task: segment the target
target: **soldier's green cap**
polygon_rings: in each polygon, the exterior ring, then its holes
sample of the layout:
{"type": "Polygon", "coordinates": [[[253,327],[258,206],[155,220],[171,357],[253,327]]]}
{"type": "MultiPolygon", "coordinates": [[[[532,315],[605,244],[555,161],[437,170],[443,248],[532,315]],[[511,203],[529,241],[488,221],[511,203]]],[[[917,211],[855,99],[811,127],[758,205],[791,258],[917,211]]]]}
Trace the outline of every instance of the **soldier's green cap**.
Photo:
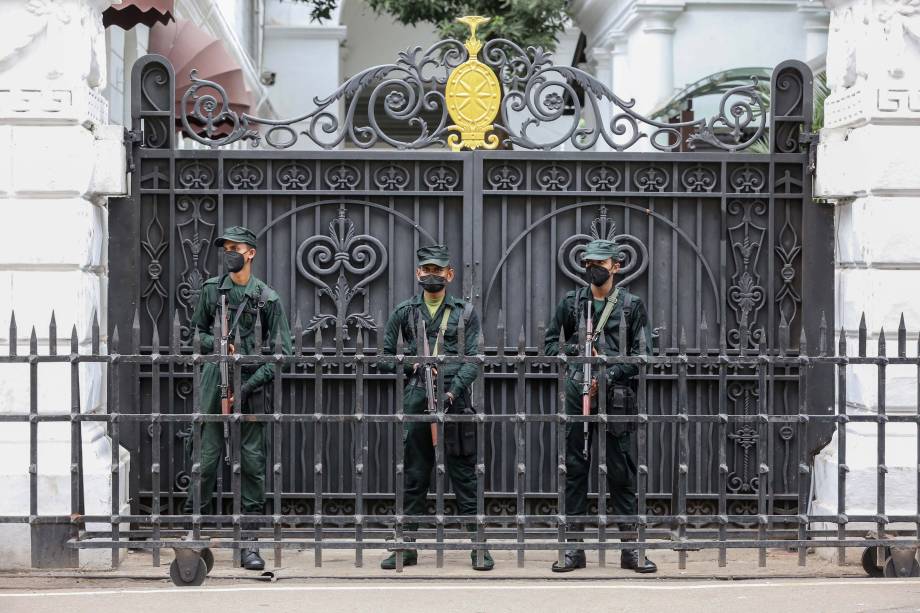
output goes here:
{"type": "Polygon", "coordinates": [[[599,239],[590,241],[586,246],[582,259],[589,260],[602,261],[611,258],[617,258],[620,253],[619,248],[615,242],[609,240],[599,239]]]}
{"type": "Polygon", "coordinates": [[[221,247],[227,241],[247,244],[253,247],[257,247],[256,238],[255,234],[247,228],[240,226],[233,226],[225,229],[222,235],[217,238],[214,243],[216,246],[221,247]]]}
{"type": "Polygon", "coordinates": [[[447,246],[437,244],[419,248],[416,253],[419,267],[428,264],[433,264],[441,267],[445,267],[449,266],[450,258],[447,246]]]}

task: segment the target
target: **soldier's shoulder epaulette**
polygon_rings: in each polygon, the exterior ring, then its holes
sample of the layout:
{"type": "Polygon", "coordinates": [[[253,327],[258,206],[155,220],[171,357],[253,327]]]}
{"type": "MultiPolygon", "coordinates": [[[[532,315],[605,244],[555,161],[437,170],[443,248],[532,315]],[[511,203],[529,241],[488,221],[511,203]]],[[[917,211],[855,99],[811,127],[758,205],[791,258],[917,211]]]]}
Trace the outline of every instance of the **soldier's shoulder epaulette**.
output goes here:
{"type": "Polygon", "coordinates": [[[393,313],[400,313],[412,307],[413,303],[413,299],[411,298],[403,301],[397,304],[394,308],[393,313]]]}
{"type": "Polygon", "coordinates": [[[202,286],[212,285],[216,285],[219,284],[221,278],[220,276],[216,276],[208,279],[203,282],[202,286]]]}

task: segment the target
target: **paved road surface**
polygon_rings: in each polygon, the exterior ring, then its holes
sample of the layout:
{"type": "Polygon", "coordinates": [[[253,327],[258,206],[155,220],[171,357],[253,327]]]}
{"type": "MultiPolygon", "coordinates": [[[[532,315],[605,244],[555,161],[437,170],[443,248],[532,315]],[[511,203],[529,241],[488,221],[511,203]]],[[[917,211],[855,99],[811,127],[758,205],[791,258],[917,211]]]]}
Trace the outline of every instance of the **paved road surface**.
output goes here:
{"type": "Polygon", "coordinates": [[[444,613],[455,611],[523,611],[529,613],[540,611],[590,612],[603,611],[679,611],[683,613],[710,611],[798,611],[810,613],[875,612],[920,612],[920,579],[895,580],[856,578],[846,579],[759,580],[743,581],[622,580],[604,581],[453,581],[381,580],[285,582],[267,585],[213,581],[199,588],[149,587],[150,581],[124,588],[101,588],[95,585],[79,588],[19,591],[0,589],[0,611],[7,613],[102,613],[110,611],[270,611],[277,613],[292,611],[349,611],[382,613],[406,610],[402,601],[411,599],[414,610],[444,613]]]}

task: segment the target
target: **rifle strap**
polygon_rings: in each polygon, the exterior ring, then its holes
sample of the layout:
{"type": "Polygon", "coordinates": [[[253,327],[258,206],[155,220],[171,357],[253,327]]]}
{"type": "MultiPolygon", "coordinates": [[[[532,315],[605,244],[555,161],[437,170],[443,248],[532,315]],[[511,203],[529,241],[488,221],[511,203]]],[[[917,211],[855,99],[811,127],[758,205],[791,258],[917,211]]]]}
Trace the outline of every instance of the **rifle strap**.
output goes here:
{"type": "MultiPolygon", "coordinates": [[[[593,335],[595,341],[600,335],[601,331],[603,331],[610,316],[615,307],[616,302],[619,296],[620,288],[616,287],[612,293],[607,298],[606,303],[599,319],[595,327],[593,335]]],[[[593,308],[593,306],[589,306],[589,308],[593,308]]]]}
{"type": "Polygon", "coordinates": [[[434,347],[432,352],[432,356],[438,356],[440,342],[444,335],[448,324],[451,311],[451,307],[447,306],[444,309],[434,347]]]}

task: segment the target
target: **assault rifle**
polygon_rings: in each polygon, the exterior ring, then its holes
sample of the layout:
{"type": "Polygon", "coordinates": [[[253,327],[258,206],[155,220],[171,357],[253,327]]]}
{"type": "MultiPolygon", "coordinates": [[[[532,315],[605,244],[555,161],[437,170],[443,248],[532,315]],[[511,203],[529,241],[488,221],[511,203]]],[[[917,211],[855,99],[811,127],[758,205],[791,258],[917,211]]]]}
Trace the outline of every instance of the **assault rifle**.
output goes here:
{"type": "MultiPolygon", "coordinates": [[[[434,367],[431,363],[427,363],[422,366],[422,376],[426,395],[427,411],[431,416],[437,414],[437,399],[435,395],[435,379],[433,371],[434,367]]],[[[420,319],[418,333],[420,342],[418,348],[421,352],[419,357],[432,357],[424,321],[420,319]]],[[[430,425],[432,442],[433,446],[437,449],[437,423],[433,421],[430,425]]]]}
{"type": "MultiPolygon", "coordinates": [[[[229,415],[232,411],[232,384],[229,363],[229,308],[226,294],[221,294],[220,303],[221,331],[219,345],[221,360],[219,364],[220,380],[219,388],[220,392],[221,411],[223,415],[229,415]]],[[[229,423],[226,420],[222,421],[223,431],[225,463],[230,464],[230,444],[229,423]]]]}
{"type": "MultiPolygon", "coordinates": [[[[582,403],[582,408],[583,416],[589,416],[591,409],[591,400],[592,370],[590,361],[585,361],[583,368],[582,403]]],[[[591,358],[593,354],[593,343],[594,339],[593,330],[593,304],[589,298],[587,305],[586,333],[584,355],[587,358],[591,358]]],[[[586,420],[583,425],[584,439],[584,444],[583,453],[585,458],[589,457],[590,434],[589,433],[589,424],[586,420]]]]}

